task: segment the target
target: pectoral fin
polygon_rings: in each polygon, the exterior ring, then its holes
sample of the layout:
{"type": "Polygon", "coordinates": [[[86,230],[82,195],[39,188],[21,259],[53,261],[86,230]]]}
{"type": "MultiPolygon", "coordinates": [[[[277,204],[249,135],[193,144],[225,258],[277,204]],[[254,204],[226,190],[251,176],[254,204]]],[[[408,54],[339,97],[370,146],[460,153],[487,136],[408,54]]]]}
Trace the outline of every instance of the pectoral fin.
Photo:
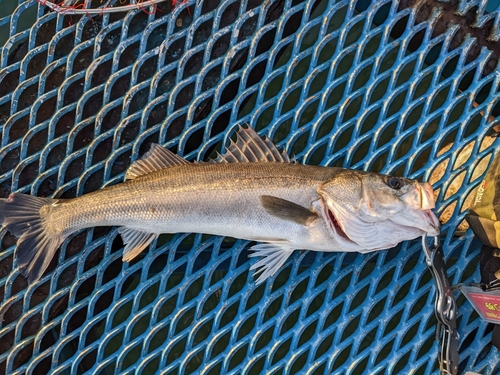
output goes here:
{"type": "Polygon", "coordinates": [[[250,270],[256,270],[256,274],[262,272],[255,283],[259,284],[262,283],[269,277],[275,274],[279,270],[294,251],[287,242],[283,241],[284,242],[272,243],[266,243],[255,245],[249,249],[255,253],[250,254],[249,257],[263,257],[259,261],[250,267],[250,270]]]}
{"type": "Polygon", "coordinates": [[[261,204],[270,215],[277,217],[281,219],[291,221],[307,226],[319,216],[310,210],[297,204],[274,196],[262,195],[260,199],[261,204]]]}

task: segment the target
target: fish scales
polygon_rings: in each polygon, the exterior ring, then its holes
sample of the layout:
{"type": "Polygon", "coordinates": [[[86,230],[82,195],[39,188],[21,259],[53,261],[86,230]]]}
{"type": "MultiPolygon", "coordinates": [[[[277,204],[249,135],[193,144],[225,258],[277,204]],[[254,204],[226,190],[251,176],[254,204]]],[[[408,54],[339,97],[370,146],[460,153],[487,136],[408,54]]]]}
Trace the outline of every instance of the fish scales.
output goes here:
{"type": "Polygon", "coordinates": [[[51,223],[62,234],[68,234],[81,229],[96,226],[126,226],[158,233],[192,232],[204,227],[204,233],[222,235],[227,233],[227,226],[237,220],[240,228],[234,236],[260,238],[281,238],[277,235],[286,227],[295,228],[295,223],[278,219],[270,215],[260,206],[259,199],[260,195],[273,195],[309,208],[318,197],[317,191],[318,186],[336,173],[336,169],[294,164],[272,163],[243,163],[239,164],[191,164],[176,166],[149,174],[142,177],[53,205],[48,213],[51,223]]]}

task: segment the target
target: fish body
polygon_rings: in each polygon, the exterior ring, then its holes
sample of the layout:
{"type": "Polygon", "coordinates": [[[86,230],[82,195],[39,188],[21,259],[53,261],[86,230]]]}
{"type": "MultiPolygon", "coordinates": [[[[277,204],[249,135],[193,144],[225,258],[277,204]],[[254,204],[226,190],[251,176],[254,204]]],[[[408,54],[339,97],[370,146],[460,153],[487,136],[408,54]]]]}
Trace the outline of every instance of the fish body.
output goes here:
{"type": "Polygon", "coordinates": [[[144,158],[133,164],[127,173],[127,181],[74,199],[58,200],[14,194],[8,199],[0,199],[0,222],[19,238],[16,258],[23,273],[32,281],[41,277],[63,240],[76,231],[86,228],[100,226],[118,226],[125,243],[124,260],[129,261],[139,254],[152,240],[162,233],[195,232],[264,242],[253,247],[254,255],[263,257],[251,267],[262,272],[257,282],[261,282],[276,272],[296,248],[320,251],[353,251],[366,252],[389,248],[404,240],[413,239],[424,234],[435,235],[439,234],[439,222],[431,210],[435,206],[432,190],[429,184],[367,172],[291,163],[286,154],[280,154],[268,139],[263,140],[251,129],[241,129],[237,132],[238,139],[214,163],[190,163],[158,146],[154,146],[144,158]]]}
{"type": "Polygon", "coordinates": [[[307,226],[269,214],[259,201],[261,196],[272,196],[309,208],[318,198],[317,187],[336,173],[336,169],[294,164],[272,163],[207,164],[184,164],[153,172],[142,177],[76,198],[46,206],[46,219],[58,235],[66,236],[80,229],[98,226],[122,226],[144,232],[159,234],[164,233],[195,232],[261,241],[288,240],[293,247],[317,250],[340,249],[328,235],[324,221],[316,220],[314,225],[307,226]]]}

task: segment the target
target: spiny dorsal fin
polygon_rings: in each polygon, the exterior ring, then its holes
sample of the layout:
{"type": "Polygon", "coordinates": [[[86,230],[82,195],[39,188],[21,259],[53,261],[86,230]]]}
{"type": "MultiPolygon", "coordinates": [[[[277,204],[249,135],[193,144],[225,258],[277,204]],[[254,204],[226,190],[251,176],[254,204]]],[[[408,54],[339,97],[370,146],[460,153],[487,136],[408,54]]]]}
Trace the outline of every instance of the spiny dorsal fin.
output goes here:
{"type": "Polygon", "coordinates": [[[126,172],[125,180],[131,180],[150,173],[159,170],[179,165],[189,164],[189,162],[165,148],[160,146],[157,144],[152,144],[150,149],[143,157],[132,164],[126,172]]]}
{"type": "Polygon", "coordinates": [[[273,216],[300,224],[306,226],[319,217],[317,214],[302,206],[292,202],[277,197],[266,195],[261,195],[260,200],[261,204],[266,211],[268,213],[273,216]]]}
{"type": "Polygon", "coordinates": [[[231,141],[231,143],[222,155],[218,154],[217,158],[211,162],[224,163],[253,162],[275,162],[290,163],[290,159],[287,153],[284,150],[281,154],[269,138],[262,139],[251,127],[244,128],[240,126],[237,132],[236,131],[237,138],[236,142],[231,141]]]}

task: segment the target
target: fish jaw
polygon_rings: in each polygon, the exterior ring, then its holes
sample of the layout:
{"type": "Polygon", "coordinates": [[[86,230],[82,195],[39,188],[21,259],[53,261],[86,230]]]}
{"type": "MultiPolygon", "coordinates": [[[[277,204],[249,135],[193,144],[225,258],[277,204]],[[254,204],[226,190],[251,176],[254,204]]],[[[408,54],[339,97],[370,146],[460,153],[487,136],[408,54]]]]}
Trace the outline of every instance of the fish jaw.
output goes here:
{"type": "Polygon", "coordinates": [[[414,188],[402,197],[402,199],[408,207],[407,209],[402,211],[398,221],[403,225],[412,226],[420,229],[428,235],[431,236],[437,236],[440,232],[440,224],[439,220],[432,210],[435,207],[434,194],[432,187],[429,183],[416,183],[414,188]]]}
{"type": "Polygon", "coordinates": [[[427,233],[428,236],[438,236],[441,232],[439,220],[432,210],[427,210],[409,209],[402,215],[398,215],[398,217],[393,220],[395,223],[408,226],[413,226],[420,229],[423,233],[421,234],[427,233]]]}
{"type": "Polygon", "coordinates": [[[421,208],[424,210],[430,210],[434,208],[435,208],[434,192],[432,187],[430,183],[426,182],[418,184],[419,188],[420,188],[421,200],[421,208]]]}
{"type": "Polygon", "coordinates": [[[429,236],[438,236],[440,233],[440,222],[439,220],[432,210],[435,206],[434,192],[431,184],[426,182],[418,185],[421,187],[421,196],[422,194],[421,203],[421,215],[424,215],[427,220],[423,220],[428,223],[429,223],[429,227],[426,232],[429,236]]]}

